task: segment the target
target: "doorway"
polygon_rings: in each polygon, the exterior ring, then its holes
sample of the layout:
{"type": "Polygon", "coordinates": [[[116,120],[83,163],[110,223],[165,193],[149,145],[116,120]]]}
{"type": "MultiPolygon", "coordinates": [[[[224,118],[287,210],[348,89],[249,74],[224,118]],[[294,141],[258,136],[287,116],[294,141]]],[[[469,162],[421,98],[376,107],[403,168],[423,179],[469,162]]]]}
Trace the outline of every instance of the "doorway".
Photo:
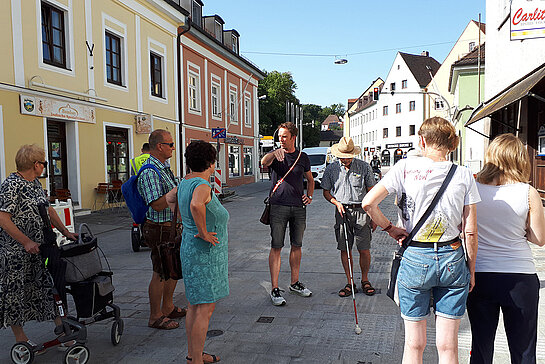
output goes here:
{"type": "Polygon", "coordinates": [[[107,166],[107,172],[108,178],[107,182],[111,183],[114,181],[119,181],[124,182],[128,180],[130,171],[129,166],[129,162],[128,133],[127,129],[111,127],[106,127],[106,134],[107,166]]]}
{"type": "Polygon", "coordinates": [[[66,137],[66,128],[65,123],[48,119],[47,124],[47,133],[49,173],[49,181],[50,193],[51,199],[61,194],[66,195],[60,191],[68,191],[68,181],[66,137]]]}

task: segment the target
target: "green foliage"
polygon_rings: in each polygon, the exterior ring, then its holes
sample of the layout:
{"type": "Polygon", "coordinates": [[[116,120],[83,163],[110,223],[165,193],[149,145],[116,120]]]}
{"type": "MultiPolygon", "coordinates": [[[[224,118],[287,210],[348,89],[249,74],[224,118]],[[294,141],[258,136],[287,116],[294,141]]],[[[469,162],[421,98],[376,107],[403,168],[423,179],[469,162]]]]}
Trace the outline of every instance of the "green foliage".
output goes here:
{"type": "Polygon", "coordinates": [[[260,135],[272,135],[278,125],[286,121],[285,119],[286,101],[299,103],[299,101],[295,96],[295,91],[297,86],[290,72],[280,72],[276,71],[268,72],[265,71],[266,77],[259,83],[258,90],[258,95],[268,95],[265,99],[260,101],[259,107],[260,117],[260,135]]]}

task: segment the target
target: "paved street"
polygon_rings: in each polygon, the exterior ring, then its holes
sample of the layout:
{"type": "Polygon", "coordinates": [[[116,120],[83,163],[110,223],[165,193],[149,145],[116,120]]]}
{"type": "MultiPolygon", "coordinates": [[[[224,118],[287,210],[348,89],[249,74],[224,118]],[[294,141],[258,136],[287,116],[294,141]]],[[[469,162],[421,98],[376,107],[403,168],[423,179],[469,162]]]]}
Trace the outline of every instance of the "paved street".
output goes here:
{"type": "MultiPolygon", "coordinates": [[[[207,339],[205,351],[220,355],[224,363],[399,363],[403,354],[403,323],[396,306],[384,294],[387,283],[391,256],[396,246],[386,233],[378,232],[373,235],[371,281],[382,293],[369,297],[360,292],[356,295],[359,321],[364,333],[358,336],[354,332],[352,299],[338,297],[337,292],[346,283],[334,241],[333,224],[333,207],[321,197],[321,190],[316,191],[314,202],[308,208],[307,228],[304,241],[301,279],[314,293],[308,299],[285,293],[287,305],[283,307],[272,306],[268,295],[271,287],[268,268],[269,228],[258,222],[269,185],[268,181],[234,188],[236,195],[224,203],[231,215],[229,230],[229,260],[230,296],[218,302],[210,326],[210,330],[222,330],[221,335],[207,339]],[[257,322],[260,317],[273,318],[271,323],[257,322]]],[[[130,244],[130,220],[125,210],[117,213],[96,213],[76,219],[78,223],[87,222],[98,236],[100,245],[107,256],[114,274],[114,302],[120,305],[125,323],[125,330],[119,346],[115,347],[110,343],[110,322],[97,323],[88,327],[88,344],[91,354],[90,363],[185,363],[187,348],[183,319],[179,329],[168,331],[147,328],[148,312],[147,292],[151,269],[149,250],[143,249],[137,253],[132,252],[130,244]]],[[[26,326],[30,338],[35,341],[50,339],[54,325],[33,323],[26,326]]],[[[464,318],[460,331],[460,362],[467,362],[470,344],[469,322],[464,318]]],[[[545,362],[545,305],[542,300],[540,306],[538,357],[541,362],[545,362]]],[[[428,321],[428,346],[425,352],[425,363],[437,363],[433,318],[428,321]]],[[[0,363],[9,362],[9,350],[13,341],[11,330],[0,330],[0,363]]],[[[496,345],[496,363],[508,363],[509,359],[505,337],[501,328],[496,345]]],[[[287,291],[289,280],[288,249],[283,249],[280,287],[287,291]]],[[[35,363],[60,363],[63,354],[54,349],[36,358],[35,363]]],[[[545,249],[534,249],[542,286],[545,287],[545,249]]],[[[390,197],[383,204],[383,209],[390,218],[394,218],[395,210],[390,197]]],[[[178,285],[175,300],[178,305],[186,304],[182,283],[178,285]]],[[[361,277],[358,269],[354,279],[359,282],[361,277]]]]}

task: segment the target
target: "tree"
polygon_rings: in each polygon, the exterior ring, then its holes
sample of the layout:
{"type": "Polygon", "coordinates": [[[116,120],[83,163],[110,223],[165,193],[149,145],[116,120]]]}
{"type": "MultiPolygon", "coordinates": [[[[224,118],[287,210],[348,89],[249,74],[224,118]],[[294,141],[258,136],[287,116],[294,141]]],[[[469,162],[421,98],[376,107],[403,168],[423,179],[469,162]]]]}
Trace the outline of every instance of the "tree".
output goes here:
{"type": "Polygon", "coordinates": [[[322,108],[320,105],[312,104],[305,104],[301,107],[303,107],[303,143],[305,147],[310,147],[319,146],[320,138],[320,132],[322,119],[321,118],[322,108]]]}
{"type": "Polygon", "coordinates": [[[337,104],[333,104],[330,106],[324,107],[322,110],[321,119],[322,123],[328,116],[333,114],[338,116],[341,117],[345,114],[345,109],[344,104],[341,103],[337,104]]]}
{"type": "Polygon", "coordinates": [[[290,72],[283,72],[275,71],[269,72],[265,71],[266,76],[263,80],[259,82],[258,89],[259,96],[266,95],[266,98],[260,102],[259,106],[260,120],[259,130],[261,135],[272,135],[278,125],[285,121],[285,106],[287,101],[298,103],[299,101],[295,96],[295,91],[297,86],[290,72]]]}

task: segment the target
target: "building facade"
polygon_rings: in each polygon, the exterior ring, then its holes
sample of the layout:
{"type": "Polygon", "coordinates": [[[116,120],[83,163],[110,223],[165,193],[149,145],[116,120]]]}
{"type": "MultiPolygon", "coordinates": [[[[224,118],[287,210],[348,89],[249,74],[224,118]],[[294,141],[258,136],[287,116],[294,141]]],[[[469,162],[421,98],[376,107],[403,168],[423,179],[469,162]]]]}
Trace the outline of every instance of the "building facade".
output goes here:
{"type": "MultiPolygon", "coordinates": [[[[177,176],[184,175],[184,166],[180,157],[189,141],[196,138],[214,141],[203,132],[214,125],[229,126],[227,134],[238,159],[240,175],[236,175],[234,166],[232,184],[247,183],[256,179],[257,156],[246,157],[245,153],[256,153],[257,117],[257,81],[262,75],[258,68],[238,55],[238,33],[234,30],[222,31],[222,42],[213,40],[204,29],[205,19],[182,37],[181,83],[178,83],[177,44],[178,28],[186,26],[193,4],[203,5],[201,1],[185,4],[168,0],[1,0],[3,7],[1,29],[4,35],[0,40],[7,54],[0,63],[0,179],[15,170],[14,156],[20,145],[34,143],[45,148],[49,164],[48,173],[41,181],[51,197],[60,195],[59,191],[69,190],[75,205],[80,208],[93,208],[101,197],[97,195],[97,184],[127,180],[130,174],[129,160],[138,155],[151,130],[161,128],[172,132],[177,150],[169,163],[177,176]],[[234,104],[232,124],[228,125],[226,113],[213,122],[212,93],[219,82],[221,90],[220,102],[223,106],[234,104]]],[[[224,153],[218,164],[226,171],[229,155],[224,153]]],[[[231,183],[230,176],[225,176],[225,182],[231,183]]]]}

